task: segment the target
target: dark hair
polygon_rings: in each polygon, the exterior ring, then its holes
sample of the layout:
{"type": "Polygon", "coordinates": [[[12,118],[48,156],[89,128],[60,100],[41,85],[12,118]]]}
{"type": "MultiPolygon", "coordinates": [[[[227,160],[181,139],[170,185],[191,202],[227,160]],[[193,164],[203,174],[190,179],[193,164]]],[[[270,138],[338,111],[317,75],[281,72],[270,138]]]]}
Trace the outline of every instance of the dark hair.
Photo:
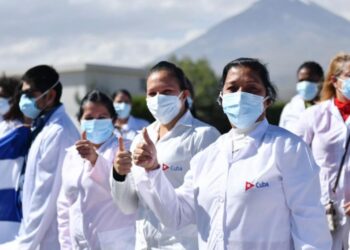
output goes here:
{"type": "Polygon", "coordinates": [[[257,73],[263,83],[266,90],[267,96],[269,96],[271,103],[275,101],[277,97],[277,93],[275,87],[270,80],[269,73],[265,65],[261,63],[258,59],[250,58],[239,58],[230,62],[224,67],[222,75],[221,82],[220,91],[223,88],[228,72],[231,68],[238,67],[245,67],[249,68],[257,73]]]}
{"type": "Polygon", "coordinates": [[[174,77],[176,78],[178,83],[181,90],[185,90],[187,89],[186,86],[187,84],[186,77],[182,69],[178,67],[174,64],[170,62],[166,61],[160,61],[150,69],[147,78],[152,74],[152,73],[164,70],[168,72],[174,77]]]}
{"type": "Polygon", "coordinates": [[[113,105],[113,102],[110,97],[103,93],[98,90],[93,90],[89,92],[88,92],[81,101],[77,117],[80,122],[82,115],[83,117],[84,109],[84,105],[88,102],[97,103],[105,106],[110,114],[113,121],[117,118],[117,115],[113,105]]]}
{"type": "Polygon", "coordinates": [[[22,81],[25,81],[35,89],[43,93],[51,88],[56,84],[57,85],[53,88],[56,92],[55,104],[59,104],[62,93],[62,85],[60,81],[59,83],[59,75],[56,70],[52,67],[47,65],[39,65],[32,68],[31,68],[27,71],[25,73],[22,77],[22,81]]]}
{"type": "Polygon", "coordinates": [[[131,103],[132,101],[132,97],[129,91],[125,89],[120,89],[118,90],[112,94],[111,99],[112,97],[112,101],[114,101],[115,97],[120,94],[123,94],[127,96],[130,100],[131,103]]]}
{"type": "Polygon", "coordinates": [[[317,62],[311,61],[307,61],[305,62],[299,66],[299,67],[297,71],[298,74],[300,70],[304,68],[308,69],[312,75],[315,75],[321,78],[320,79],[322,82],[324,79],[324,72],[322,68],[317,62]]]}
{"type": "Polygon", "coordinates": [[[9,77],[3,76],[0,79],[0,87],[2,88],[5,97],[9,98],[10,108],[8,112],[3,116],[4,120],[9,121],[16,120],[23,121],[23,115],[21,111],[20,112],[19,104],[21,85],[19,79],[13,77],[9,77]]]}

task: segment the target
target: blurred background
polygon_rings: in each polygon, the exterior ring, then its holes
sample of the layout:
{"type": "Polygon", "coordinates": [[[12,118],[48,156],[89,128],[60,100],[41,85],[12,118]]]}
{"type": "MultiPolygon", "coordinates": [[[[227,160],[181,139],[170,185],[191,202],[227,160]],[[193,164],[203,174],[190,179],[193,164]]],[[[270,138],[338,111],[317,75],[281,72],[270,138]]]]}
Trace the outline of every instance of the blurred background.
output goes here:
{"type": "Polygon", "coordinates": [[[145,87],[148,68],[160,60],[170,60],[182,67],[194,85],[197,116],[215,126],[223,132],[228,131],[229,125],[216,102],[221,72],[225,64],[238,57],[251,57],[258,58],[267,65],[273,82],[278,88],[279,100],[268,111],[268,118],[271,123],[277,124],[282,107],[295,93],[296,75],[297,68],[302,62],[312,60],[320,63],[326,72],[330,60],[337,52],[350,50],[350,0],[344,0],[219,0],[215,1],[205,0],[164,0],[160,1],[142,0],[125,1],[121,0],[16,0],[8,1],[0,0],[0,31],[0,71],[3,75],[20,77],[27,69],[39,64],[49,64],[56,68],[60,74],[64,88],[62,101],[74,121],[80,99],[91,89],[98,89],[110,94],[121,87],[127,89],[134,95],[133,115],[153,120],[145,105],[145,87]]]}

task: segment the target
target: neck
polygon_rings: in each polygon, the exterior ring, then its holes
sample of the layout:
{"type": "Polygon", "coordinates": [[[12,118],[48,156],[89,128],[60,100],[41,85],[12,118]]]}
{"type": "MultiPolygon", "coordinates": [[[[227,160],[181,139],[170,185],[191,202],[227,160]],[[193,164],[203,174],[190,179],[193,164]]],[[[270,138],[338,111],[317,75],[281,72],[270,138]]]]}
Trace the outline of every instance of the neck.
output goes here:
{"type": "Polygon", "coordinates": [[[117,119],[117,123],[116,121],[117,125],[118,126],[122,125],[127,124],[129,117],[128,117],[124,119],[117,119]]]}
{"type": "Polygon", "coordinates": [[[159,130],[159,139],[161,138],[174,127],[181,117],[186,113],[187,109],[183,106],[183,107],[179,113],[170,123],[166,124],[161,124],[159,130]]]}

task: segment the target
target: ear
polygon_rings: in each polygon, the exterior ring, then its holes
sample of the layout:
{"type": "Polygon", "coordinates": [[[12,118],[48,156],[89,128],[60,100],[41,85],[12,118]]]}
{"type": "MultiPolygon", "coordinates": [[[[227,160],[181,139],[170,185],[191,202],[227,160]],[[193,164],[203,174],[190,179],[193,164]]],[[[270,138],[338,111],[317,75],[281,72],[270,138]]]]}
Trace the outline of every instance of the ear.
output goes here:
{"type": "Polygon", "coordinates": [[[50,107],[54,105],[57,94],[56,90],[52,89],[48,92],[48,93],[46,97],[47,98],[48,106],[50,106],[50,107]]]}
{"type": "Polygon", "coordinates": [[[190,94],[189,90],[183,90],[183,93],[181,98],[183,99],[181,100],[186,100],[187,97],[191,95],[190,94]]]}
{"type": "Polygon", "coordinates": [[[338,80],[336,76],[334,75],[332,75],[330,79],[331,82],[334,88],[337,89],[339,87],[338,84],[338,80]]]}

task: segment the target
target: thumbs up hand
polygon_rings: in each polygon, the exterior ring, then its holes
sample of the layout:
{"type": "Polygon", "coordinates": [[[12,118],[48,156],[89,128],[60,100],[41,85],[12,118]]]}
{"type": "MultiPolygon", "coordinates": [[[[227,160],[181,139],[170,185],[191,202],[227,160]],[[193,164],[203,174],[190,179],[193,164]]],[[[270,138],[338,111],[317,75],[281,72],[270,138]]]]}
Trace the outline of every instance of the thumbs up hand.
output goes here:
{"type": "Polygon", "coordinates": [[[97,160],[98,156],[97,152],[96,154],[96,149],[94,145],[89,141],[88,141],[86,137],[86,133],[85,130],[82,134],[82,139],[77,141],[75,145],[78,152],[81,156],[83,158],[89,160],[92,165],[93,166],[94,166],[97,160]]]}
{"type": "Polygon", "coordinates": [[[157,156],[157,152],[154,144],[150,138],[149,136],[146,128],[144,128],[142,132],[143,140],[143,142],[140,142],[136,147],[133,153],[133,159],[135,164],[146,169],[147,170],[151,170],[157,168],[158,166],[157,156]]]}
{"type": "Polygon", "coordinates": [[[125,150],[124,142],[122,136],[118,137],[118,149],[116,153],[114,161],[113,166],[116,172],[120,175],[126,175],[131,171],[132,161],[131,154],[130,152],[125,150]]]}

